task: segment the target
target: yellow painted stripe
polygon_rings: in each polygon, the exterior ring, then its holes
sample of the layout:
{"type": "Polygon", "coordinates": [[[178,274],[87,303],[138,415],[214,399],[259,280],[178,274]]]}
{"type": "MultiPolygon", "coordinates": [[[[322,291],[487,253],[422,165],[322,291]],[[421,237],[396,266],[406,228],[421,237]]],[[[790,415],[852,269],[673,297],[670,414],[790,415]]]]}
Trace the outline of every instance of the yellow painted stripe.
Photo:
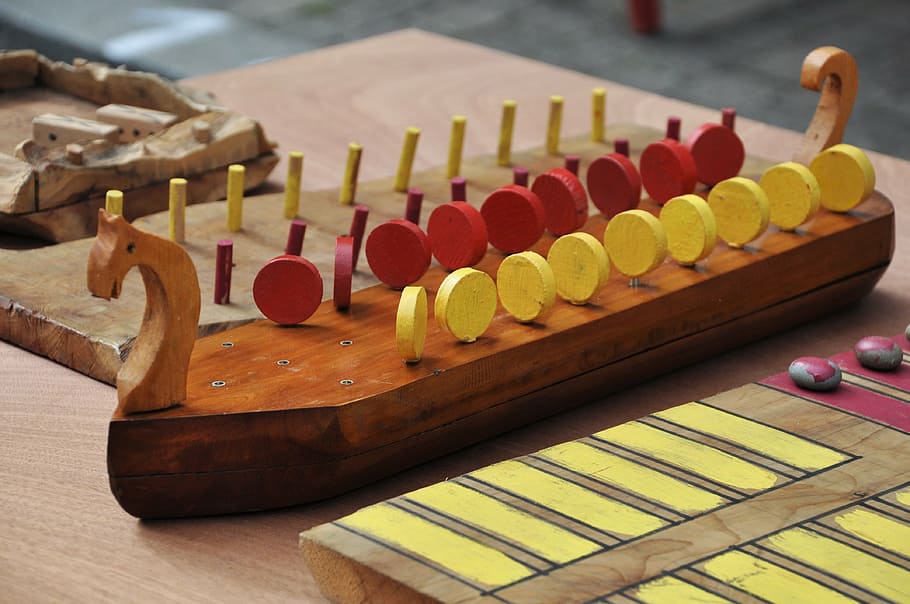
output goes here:
{"type": "Polygon", "coordinates": [[[654,415],[698,431],[733,442],[777,460],[808,471],[819,470],[845,461],[849,457],[839,452],[777,429],[698,403],[690,403],[653,414],[654,415]]]}
{"type": "Polygon", "coordinates": [[[845,580],[888,599],[906,602],[910,601],[910,571],[882,559],[873,556],[846,544],[802,528],[793,528],[769,537],[770,546],[777,551],[845,580]]]}
{"type": "Polygon", "coordinates": [[[409,493],[405,497],[456,518],[466,521],[487,531],[519,544],[525,549],[539,554],[548,560],[557,563],[566,563],[598,550],[600,545],[486,495],[452,482],[444,482],[409,493]]]}
{"type": "Polygon", "coordinates": [[[648,582],[640,586],[635,596],[639,600],[648,604],[678,604],[682,602],[695,602],[701,604],[724,604],[732,601],[712,593],[692,584],[671,576],[666,576],[648,582]]]}
{"type": "Polygon", "coordinates": [[[776,475],[763,468],[710,446],[675,435],[638,422],[629,422],[595,434],[599,438],[630,448],[734,488],[759,490],[773,487],[777,480],[776,475]]]}
{"type": "Polygon", "coordinates": [[[534,571],[500,552],[457,533],[387,504],[378,504],[359,511],[338,521],[339,523],[359,530],[381,540],[414,553],[446,568],[452,573],[470,580],[496,587],[509,584],[531,575],[534,571]]]}
{"type": "Polygon", "coordinates": [[[667,523],[662,519],[615,500],[606,497],[575,484],[516,461],[507,461],[470,473],[475,477],[488,483],[531,500],[544,507],[608,532],[628,536],[637,536],[657,529],[667,523]]]}
{"type": "Polygon", "coordinates": [[[721,506],[727,502],[724,498],[700,488],[642,465],[582,443],[568,442],[540,451],[539,455],[577,472],[588,475],[679,511],[694,513],[703,512],[721,506]]]}
{"type": "Polygon", "coordinates": [[[704,565],[706,572],[719,580],[770,602],[804,602],[812,604],[822,602],[829,604],[855,602],[856,600],[845,596],[807,577],[800,575],[785,568],[741,551],[733,550],[715,557],[707,561],[704,565]]]}
{"type": "Polygon", "coordinates": [[[910,557],[910,525],[862,508],[857,508],[836,517],[835,522],[845,530],[869,542],[902,555],[910,557]]]}
{"type": "Polygon", "coordinates": [[[910,490],[907,490],[896,493],[896,500],[902,505],[906,506],[910,506],[910,490]]]}

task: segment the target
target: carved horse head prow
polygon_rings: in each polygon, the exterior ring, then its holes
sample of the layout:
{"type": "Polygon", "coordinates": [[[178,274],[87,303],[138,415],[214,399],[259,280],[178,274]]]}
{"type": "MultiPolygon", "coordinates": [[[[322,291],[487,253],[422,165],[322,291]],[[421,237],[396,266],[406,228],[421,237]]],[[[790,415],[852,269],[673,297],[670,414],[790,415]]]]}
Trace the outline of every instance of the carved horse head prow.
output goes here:
{"type": "Polygon", "coordinates": [[[133,266],[139,267],[146,290],[146,306],[139,332],[129,356],[117,375],[118,412],[123,414],[161,409],[180,403],[186,399],[186,382],[189,359],[196,336],[200,309],[200,291],[195,268],[188,254],[177,244],[133,227],[123,217],[99,209],[98,235],[88,257],[87,284],[92,295],[107,299],[119,297],[124,278],[133,266]]]}

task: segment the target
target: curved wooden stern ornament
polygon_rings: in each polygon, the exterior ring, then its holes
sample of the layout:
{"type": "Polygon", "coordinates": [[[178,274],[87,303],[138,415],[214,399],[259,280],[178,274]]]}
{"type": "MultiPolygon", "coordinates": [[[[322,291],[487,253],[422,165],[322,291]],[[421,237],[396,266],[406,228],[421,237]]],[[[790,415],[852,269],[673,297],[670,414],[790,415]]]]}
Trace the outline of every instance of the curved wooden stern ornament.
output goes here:
{"type": "Polygon", "coordinates": [[[855,60],[848,52],[833,46],[824,46],[816,49],[809,53],[803,63],[800,82],[804,88],[821,92],[815,113],[802,140],[793,155],[793,160],[804,165],[809,165],[813,158],[825,149],[842,141],[844,131],[852,111],[858,88],[858,70],[855,60]]]}
{"type": "Polygon", "coordinates": [[[97,237],[88,257],[87,282],[91,294],[108,300],[119,297],[123,280],[133,266],[138,266],[146,289],[146,305],[143,319],[132,351],[117,375],[118,415],[150,411],[171,407],[185,400],[188,365],[196,335],[200,311],[200,290],[194,266],[188,254],[177,244],[133,227],[122,216],[111,214],[100,208],[97,237]]]}

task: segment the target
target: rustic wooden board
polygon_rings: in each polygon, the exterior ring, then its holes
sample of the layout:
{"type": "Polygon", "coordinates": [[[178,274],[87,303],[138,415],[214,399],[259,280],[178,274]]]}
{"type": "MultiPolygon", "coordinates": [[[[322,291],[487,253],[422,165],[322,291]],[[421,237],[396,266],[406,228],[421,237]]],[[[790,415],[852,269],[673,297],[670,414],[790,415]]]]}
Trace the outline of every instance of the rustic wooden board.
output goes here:
{"type": "Polygon", "coordinates": [[[845,382],[833,393],[813,393],[795,388],[785,374],[660,412],[528,455],[486,467],[369,507],[301,533],[300,543],[308,565],[326,596],[334,601],[458,602],[907,601],[910,595],[910,486],[906,471],[910,458],[910,344],[902,335],[894,339],[904,348],[904,364],[895,372],[876,372],[860,368],[849,352],[833,358],[845,369],[845,382]]]}
{"type": "MultiPolygon", "coordinates": [[[[91,238],[32,250],[0,250],[0,321],[0,337],[100,380],[112,383],[137,334],[144,308],[144,290],[137,271],[126,280],[121,298],[111,303],[91,298],[85,284],[85,265],[92,242],[91,238]]],[[[185,248],[194,260],[202,289],[203,303],[198,334],[205,335],[261,318],[251,295],[253,278],[266,261],[283,252],[290,222],[282,217],[283,193],[274,193],[249,198],[245,201],[243,231],[232,233],[226,228],[226,209],[223,201],[187,207],[185,248]],[[216,241],[227,238],[234,240],[234,273],[230,305],[216,305],[212,303],[216,241]]],[[[321,270],[327,298],[333,290],[334,237],[348,231],[353,209],[339,205],[337,189],[303,193],[299,215],[309,223],[302,253],[321,270]]],[[[591,143],[586,136],[561,142],[561,151],[582,156],[582,177],[590,161],[612,149],[612,138],[630,138],[634,161],[645,145],[661,137],[660,131],[635,125],[615,125],[607,129],[608,143],[591,143]]],[[[512,182],[511,168],[497,166],[493,155],[465,159],[462,172],[468,181],[468,200],[477,207],[493,189],[512,182]]],[[[368,230],[389,218],[403,217],[406,195],[392,191],[392,178],[360,183],[356,201],[371,207],[368,230]]],[[[411,184],[424,190],[423,227],[433,207],[449,200],[449,184],[442,167],[413,174],[411,184]]],[[[563,163],[562,156],[548,156],[540,149],[513,154],[513,163],[527,167],[533,176],[563,163]]],[[[166,212],[137,219],[134,225],[167,237],[168,219],[166,212]]],[[[376,283],[362,254],[354,279],[354,290],[376,283]]],[[[757,178],[770,163],[750,157],[742,174],[757,178]]],[[[166,186],[161,187],[160,195],[166,198],[166,186]]]]}

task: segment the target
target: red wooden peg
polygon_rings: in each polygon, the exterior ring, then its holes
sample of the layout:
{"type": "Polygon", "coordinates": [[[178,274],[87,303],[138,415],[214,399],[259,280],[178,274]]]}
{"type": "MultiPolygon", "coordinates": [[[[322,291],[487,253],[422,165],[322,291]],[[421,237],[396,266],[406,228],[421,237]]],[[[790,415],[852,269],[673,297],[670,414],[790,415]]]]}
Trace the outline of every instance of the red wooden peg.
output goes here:
{"type": "Polygon", "coordinates": [[[529,171],[525,168],[519,166],[515,166],[513,170],[513,184],[521,186],[526,187],[528,186],[529,178],[529,171]]]}
{"type": "Polygon", "coordinates": [[[333,293],[333,301],[336,308],[340,310],[346,309],[350,306],[352,286],[353,260],[353,237],[349,236],[340,236],[336,238],[333,293]]]}
{"type": "Polygon", "coordinates": [[[423,276],[430,264],[432,256],[429,240],[422,230],[412,222],[402,219],[394,219],[386,222],[373,229],[366,241],[366,256],[370,267],[376,277],[390,287],[400,289],[415,282],[423,276]]]}
{"type": "Polygon", "coordinates": [[[472,266],[481,260],[486,252],[488,240],[487,226],[480,212],[466,202],[455,201],[437,207],[431,214],[427,226],[427,234],[429,238],[433,255],[442,266],[451,270],[472,266]]]}
{"type": "Polygon", "coordinates": [[[629,0],[628,5],[633,29],[638,33],[647,34],[654,33],[660,29],[660,0],[629,0]]]}
{"type": "Polygon", "coordinates": [[[467,201],[466,196],[466,183],[465,178],[458,176],[452,178],[450,182],[451,186],[451,201],[467,201]]]}
{"type": "Polygon", "coordinates": [[[305,221],[298,219],[294,219],[291,223],[289,230],[285,251],[285,254],[300,256],[302,249],[302,245],[305,235],[307,224],[305,221]]]}
{"type": "Polygon", "coordinates": [[[587,218],[588,206],[587,194],[584,187],[578,177],[563,168],[556,168],[538,176],[533,182],[532,191],[542,200],[546,214],[546,228],[555,235],[560,236],[577,230],[584,224],[587,218]]]}
{"type": "Polygon", "coordinates": [[[349,233],[353,237],[352,264],[352,271],[356,271],[361,246],[365,231],[366,224],[369,212],[369,208],[364,205],[355,205],[351,226],[349,233]]]}
{"type": "Polygon", "coordinates": [[[614,140],[614,152],[622,155],[628,158],[630,155],[630,144],[628,138],[618,138],[614,140]]]}
{"type": "Polygon", "coordinates": [[[545,230],[546,216],[543,203],[537,195],[523,186],[513,184],[498,189],[489,195],[481,207],[481,214],[486,224],[490,243],[495,248],[507,254],[521,252],[530,248],[541,236],[545,230]]]}
{"type": "Polygon", "coordinates": [[[711,186],[739,174],[745,159],[745,150],[742,142],[733,129],[735,117],[735,110],[728,108],[723,111],[724,125],[711,123],[704,124],[691,133],[686,142],[697,166],[697,177],[699,181],[711,186]]]}
{"type": "Polygon", "coordinates": [[[295,255],[281,255],[266,263],[256,276],[253,283],[253,298],[260,311],[269,319],[281,325],[293,325],[304,321],[314,313],[321,302],[323,293],[323,283],[319,271],[310,261],[295,255]]]}
{"type": "Polygon", "coordinates": [[[681,123],[681,118],[676,116],[670,116],[667,121],[666,134],[666,138],[671,140],[680,141],[681,123]]]}
{"type": "Polygon", "coordinates": [[[731,130],[735,130],[735,124],[736,112],[735,108],[727,107],[722,109],[722,125],[723,125],[731,130]]]}
{"type": "Polygon", "coordinates": [[[580,157],[577,155],[566,155],[564,158],[564,166],[566,170],[567,170],[577,177],[579,175],[580,157]]]}
{"type": "Polygon", "coordinates": [[[640,175],[643,186],[651,198],[656,202],[662,204],[674,197],[693,192],[697,181],[697,170],[695,161],[687,147],[672,139],[664,139],[647,146],[642,153],[640,160],[640,175]]]}
{"type": "MultiPolygon", "coordinates": [[[[622,212],[633,209],[638,206],[641,196],[641,178],[637,169],[632,161],[623,153],[616,151],[606,154],[592,161],[588,168],[586,178],[588,192],[595,206],[602,212],[605,217],[610,218],[622,212]]],[[[628,153],[628,141],[623,139],[625,143],[624,148],[628,153]]],[[[617,141],[617,148],[624,147],[617,141]]]]}
{"type": "Polygon", "coordinates": [[[214,290],[214,304],[226,304],[230,303],[230,296],[232,269],[233,265],[232,258],[233,245],[232,240],[227,239],[218,241],[217,245],[214,290]]]}
{"type": "Polygon", "coordinates": [[[423,191],[417,188],[409,188],[407,194],[407,198],[405,215],[405,219],[416,225],[419,225],[423,199],[423,191]]]}

